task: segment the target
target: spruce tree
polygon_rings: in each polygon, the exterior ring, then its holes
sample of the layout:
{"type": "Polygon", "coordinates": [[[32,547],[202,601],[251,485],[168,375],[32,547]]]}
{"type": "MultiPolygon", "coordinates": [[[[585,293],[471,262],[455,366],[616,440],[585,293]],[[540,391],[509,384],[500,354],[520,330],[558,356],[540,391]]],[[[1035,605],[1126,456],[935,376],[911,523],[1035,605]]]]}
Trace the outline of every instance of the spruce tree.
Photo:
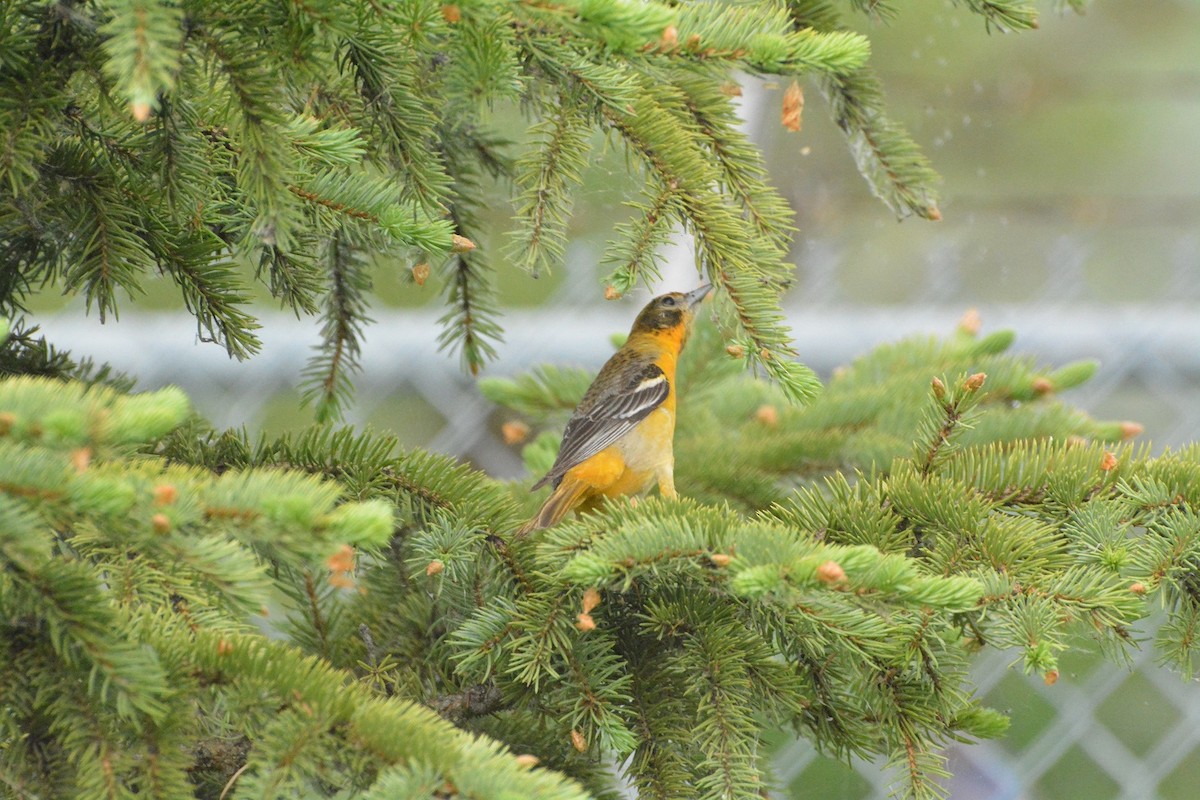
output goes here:
{"type": "MultiPolygon", "coordinates": [[[[981,335],[969,321],[945,338],[915,338],[879,348],[843,369],[824,387],[794,357],[778,304],[792,269],[785,259],[792,217],[739,126],[732,99],[745,76],[805,77],[819,86],[869,186],[895,214],[938,218],[933,171],[902,128],[886,116],[865,37],[845,30],[845,15],[897,13],[885,2],[740,2],[317,0],[295,3],[254,0],[13,0],[0,9],[0,316],[0,573],[0,792],[4,796],[617,798],[615,767],[645,798],[760,798],[769,786],[761,735],[783,727],[832,755],[889,757],[899,797],[938,797],[944,742],[1002,735],[1007,719],[975,698],[967,667],[981,647],[1018,648],[1025,669],[1056,680],[1058,656],[1082,634],[1116,656],[1135,645],[1137,621],[1159,606],[1169,615],[1154,644],[1164,661],[1191,674],[1200,626],[1200,449],[1157,455],[1128,442],[1137,426],[1095,420],[1057,399],[1095,371],[1090,361],[1051,368],[1008,353],[1012,333],[981,335]],[[677,501],[621,502],[522,539],[512,533],[538,502],[526,490],[379,434],[322,426],[273,440],[209,428],[177,389],[132,393],[133,380],[51,346],[24,305],[47,287],[81,295],[101,318],[111,317],[157,273],[173,280],[202,337],[245,359],[259,347],[250,299],[255,281],[295,313],[321,316],[324,345],[305,380],[321,420],[333,419],[346,401],[367,327],[373,263],[408,264],[419,281],[437,268],[447,288],[444,342],[475,372],[500,334],[491,264],[513,258],[534,274],[560,268],[580,168],[601,141],[627,152],[632,216],[613,233],[608,295],[625,294],[656,273],[656,250],[678,225],[695,235],[699,271],[718,287],[713,313],[696,329],[680,368],[677,501]],[[481,186],[507,187],[517,213],[503,254],[481,249],[481,186]],[[494,108],[518,111],[528,123],[517,144],[492,124],[494,108]]],[[[592,376],[551,365],[515,379],[481,382],[481,391],[541,431],[523,450],[533,476],[553,460],[557,431],[592,376]]],[[[989,28],[1013,30],[1037,24],[1028,2],[961,0],[989,28]]]]}

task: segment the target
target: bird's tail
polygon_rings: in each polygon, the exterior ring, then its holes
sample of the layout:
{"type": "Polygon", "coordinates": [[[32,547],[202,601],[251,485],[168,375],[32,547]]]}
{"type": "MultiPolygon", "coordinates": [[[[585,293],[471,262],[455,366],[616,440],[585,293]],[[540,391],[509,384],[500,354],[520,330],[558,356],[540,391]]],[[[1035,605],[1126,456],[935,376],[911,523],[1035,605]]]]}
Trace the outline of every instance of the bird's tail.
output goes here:
{"type": "Polygon", "coordinates": [[[534,531],[546,528],[556,524],[573,508],[577,505],[580,498],[588,487],[586,483],[567,477],[557,486],[538,512],[518,530],[517,535],[524,536],[534,531]]]}

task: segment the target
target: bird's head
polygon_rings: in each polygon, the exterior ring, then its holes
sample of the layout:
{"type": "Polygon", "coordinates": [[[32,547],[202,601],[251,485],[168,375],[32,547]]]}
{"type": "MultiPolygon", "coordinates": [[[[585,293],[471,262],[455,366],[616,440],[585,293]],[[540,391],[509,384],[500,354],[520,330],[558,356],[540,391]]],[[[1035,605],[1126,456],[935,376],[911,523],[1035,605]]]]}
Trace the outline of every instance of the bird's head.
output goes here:
{"type": "Polygon", "coordinates": [[[660,337],[677,338],[680,346],[686,338],[696,307],[711,292],[711,284],[705,284],[689,293],[673,292],[661,295],[650,301],[639,314],[631,330],[631,336],[646,335],[660,337]]]}

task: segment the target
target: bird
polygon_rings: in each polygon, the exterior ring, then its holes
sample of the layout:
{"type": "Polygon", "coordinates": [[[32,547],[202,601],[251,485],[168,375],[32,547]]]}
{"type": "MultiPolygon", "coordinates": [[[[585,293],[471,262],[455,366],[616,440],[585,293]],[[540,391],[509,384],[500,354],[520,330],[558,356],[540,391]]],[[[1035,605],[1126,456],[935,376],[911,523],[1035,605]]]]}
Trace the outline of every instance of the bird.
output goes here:
{"type": "Polygon", "coordinates": [[[639,312],[625,344],[605,363],[567,422],[557,457],[549,472],[532,486],[533,492],[550,483],[554,489],[536,514],[518,530],[519,537],[556,524],[572,509],[589,510],[607,498],[645,494],[656,482],[662,497],[675,498],[673,442],[676,406],[675,383],[677,361],[687,339],[697,306],[712,290],[708,283],[688,293],[672,292],[655,297],[639,312]]]}

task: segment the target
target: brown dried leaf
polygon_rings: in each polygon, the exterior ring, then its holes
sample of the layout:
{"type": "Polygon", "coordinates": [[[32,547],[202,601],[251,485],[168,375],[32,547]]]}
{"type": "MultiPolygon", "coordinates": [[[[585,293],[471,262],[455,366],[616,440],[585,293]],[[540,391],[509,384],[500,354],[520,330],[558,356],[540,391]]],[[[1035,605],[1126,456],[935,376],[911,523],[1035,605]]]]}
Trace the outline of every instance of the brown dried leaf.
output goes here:
{"type": "Polygon", "coordinates": [[[781,121],[783,126],[790,131],[799,132],[802,126],[802,113],[804,105],[804,97],[802,89],[797,81],[793,80],[783,96],[781,121]]]}

